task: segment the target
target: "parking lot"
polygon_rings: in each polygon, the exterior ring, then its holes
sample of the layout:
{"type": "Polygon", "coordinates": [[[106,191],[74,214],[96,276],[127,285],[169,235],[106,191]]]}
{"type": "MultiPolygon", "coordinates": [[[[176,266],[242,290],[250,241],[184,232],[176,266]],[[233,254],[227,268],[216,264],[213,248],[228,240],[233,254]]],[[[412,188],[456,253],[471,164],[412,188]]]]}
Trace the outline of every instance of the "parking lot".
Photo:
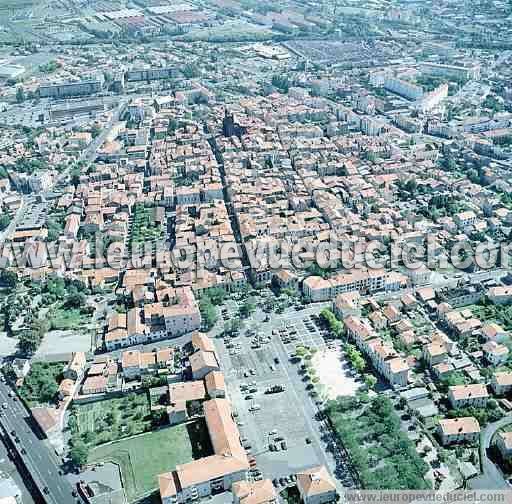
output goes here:
{"type": "MultiPolygon", "coordinates": [[[[302,469],[317,465],[327,465],[333,474],[339,475],[339,463],[327,448],[333,442],[325,425],[317,419],[318,407],[307,389],[307,384],[297,365],[290,362],[290,356],[294,354],[297,345],[305,345],[319,350],[326,349],[332,345],[326,332],[315,318],[324,306],[317,305],[298,310],[288,309],[282,314],[265,314],[260,308],[244,322],[244,326],[234,338],[218,337],[214,340],[225,376],[229,395],[232,402],[244,446],[255,459],[258,468],[264,477],[270,477],[279,488],[286,484],[286,478],[302,469]],[[270,387],[279,387],[272,393],[266,393],[270,387]]],[[[229,305],[226,319],[236,315],[236,308],[229,305]]]]}

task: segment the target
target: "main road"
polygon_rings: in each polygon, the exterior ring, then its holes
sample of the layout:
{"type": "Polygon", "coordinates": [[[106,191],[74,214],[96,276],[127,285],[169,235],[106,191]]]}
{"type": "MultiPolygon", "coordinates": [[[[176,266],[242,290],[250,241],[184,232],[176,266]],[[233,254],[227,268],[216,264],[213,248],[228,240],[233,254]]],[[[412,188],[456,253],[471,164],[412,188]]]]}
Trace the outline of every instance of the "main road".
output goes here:
{"type": "Polygon", "coordinates": [[[0,402],[1,406],[0,423],[6,435],[10,440],[19,454],[28,473],[41,492],[43,498],[47,504],[70,504],[75,502],[82,503],[80,499],[73,497],[73,487],[61,473],[57,462],[53,454],[47,446],[44,441],[40,440],[31,428],[32,418],[30,413],[16,396],[9,397],[10,388],[4,383],[0,383],[0,402]]]}

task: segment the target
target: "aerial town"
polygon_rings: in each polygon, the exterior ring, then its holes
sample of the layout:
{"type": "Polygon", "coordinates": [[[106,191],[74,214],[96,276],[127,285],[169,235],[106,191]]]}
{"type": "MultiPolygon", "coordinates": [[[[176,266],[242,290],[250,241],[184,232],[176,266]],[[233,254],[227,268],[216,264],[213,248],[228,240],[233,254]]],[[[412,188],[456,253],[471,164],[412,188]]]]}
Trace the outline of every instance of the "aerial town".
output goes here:
{"type": "Polygon", "coordinates": [[[492,491],[512,501],[512,6],[511,0],[183,0],[0,0],[0,504],[318,504],[350,501],[349,496],[384,491],[492,491]]]}

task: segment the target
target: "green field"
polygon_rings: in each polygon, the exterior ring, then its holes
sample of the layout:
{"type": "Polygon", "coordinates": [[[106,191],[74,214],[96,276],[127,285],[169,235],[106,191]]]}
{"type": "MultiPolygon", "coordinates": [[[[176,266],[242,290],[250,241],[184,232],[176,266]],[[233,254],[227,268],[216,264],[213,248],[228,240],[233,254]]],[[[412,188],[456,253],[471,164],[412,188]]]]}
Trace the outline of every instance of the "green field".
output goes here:
{"type": "Polygon", "coordinates": [[[271,39],[274,34],[271,30],[266,29],[260,26],[249,23],[235,21],[237,22],[227,23],[223,25],[210,28],[200,28],[194,29],[182,36],[178,37],[178,40],[182,40],[188,42],[200,41],[219,42],[231,42],[258,41],[271,39]]]}
{"type": "Polygon", "coordinates": [[[155,223],[155,208],[147,207],[138,203],[135,207],[131,235],[130,244],[132,247],[137,245],[160,240],[164,234],[161,225],[155,223]]]}
{"type": "Polygon", "coordinates": [[[131,394],[121,398],[116,398],[73,407],[69,424],[75,440],[80,439],[91,449],[102,444],[145,432],[151,429],[152,423],[147,396],[142,394],[131,394]]]}
{"type": "Polygon", "coordinates": [[[78,308],[59,308],[54,311],[51,311],[50,322],[50,326],[52,330],[67,330],[76,329],[90,321],[90,316],[84,313],[78,308]]]}
{"type": "Polygon", "coordinates": [[[174,469],[177,464],[182,464],[193,460],[193,449],[187,429],[187,425],[179,425],[140,435],[136,437],[95,448],[89,455],[89,463],[110,461],[119,464],[128,501],[132,502],[154,491],[158,485],[157,475],[174,469]]]}

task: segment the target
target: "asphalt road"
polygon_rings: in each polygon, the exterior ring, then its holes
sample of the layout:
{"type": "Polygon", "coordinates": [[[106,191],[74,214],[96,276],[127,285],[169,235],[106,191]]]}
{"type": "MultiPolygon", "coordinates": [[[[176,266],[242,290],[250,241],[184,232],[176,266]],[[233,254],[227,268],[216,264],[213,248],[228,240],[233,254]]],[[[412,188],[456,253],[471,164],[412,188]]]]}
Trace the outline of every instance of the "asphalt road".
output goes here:
{"type": "Polygon", "coordinates": [[[10,389],[6,384],[0,382],[0,401],[1,407],[0,423],[19,452],[30,475],[40,489],[48,488],[48,494],[42,494],[47,504],[70,504],[77,501],[72,496],[73,487],[59,472],[59,468],[53,455],[44,442],[38,438],[31,428],[29,421],[32,417],[19,399],[14,400],[8,396],[10,389]],[[25,450],[26,454],[21,454],[21,448],[25,450]],[[7,403],[7,408],[3,408],[3,403],[7,403]],[[17,437],[19,441],[15,441],[12,437],[17,437]],[[15,436],[10,435],[15,430],[15,436]]]}
{"type": "Polygon", "coordinates": [[[91,162],[95,160],[96,156],[96,152],[98,148],[102,145],[115,124],[119,121],[119,118],[125,107],[128,99],[122,99],[117,107],[113,113],[111,118],[105,126],[100,134],[83,152],[80,159],[82,160],[91,162]]]}
{"type": "Polygon", "coordinates": [[[495,422],[488,424],[481,433],[480,444],[480,454],[482,462],[482,474],[472,480],[470,484],[472,489],[492,489],[496,490],[511,489],[499,468],[488,457],[487,452],[494,435],[500,428],[512,423],[512,413],[495,422]]]}

